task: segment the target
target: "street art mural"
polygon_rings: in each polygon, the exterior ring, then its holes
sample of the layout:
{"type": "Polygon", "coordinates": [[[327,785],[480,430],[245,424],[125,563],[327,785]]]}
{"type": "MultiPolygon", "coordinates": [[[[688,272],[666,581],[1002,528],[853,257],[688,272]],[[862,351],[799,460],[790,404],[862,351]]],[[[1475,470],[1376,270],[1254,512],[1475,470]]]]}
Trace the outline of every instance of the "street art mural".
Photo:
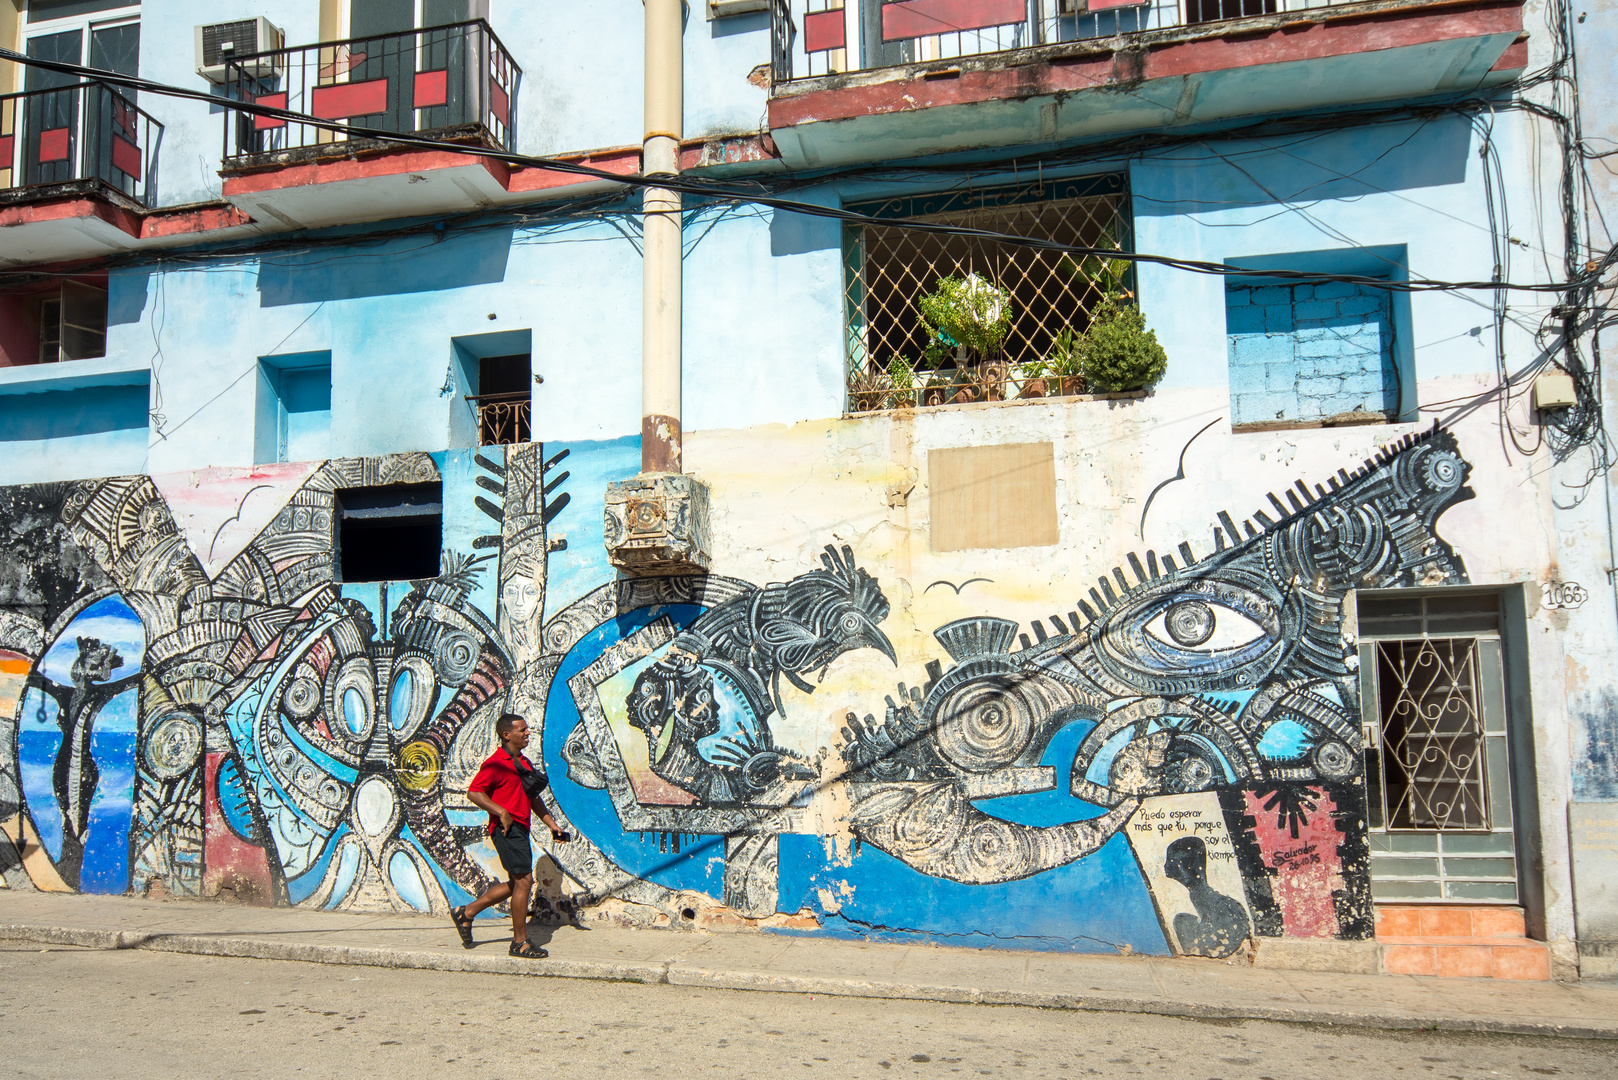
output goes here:
{"type": "Polygon", "coordinates": [[[1464,562],[1437,534],[1439,515],[1466,497],[1469,468],[1451,434],[1434,428],[1312,489],[1300,482],[1241,523],[1220,512],[1208,548],[1129,554],[1119,567],[1059,599],[1061,613],[1025,626],[989,611],[930,629],[942,655],[910,672],[891,641],[895,584],[854,545],[831,543],[794,577],[764,585],[721,575],[615,581],[584,497],[636,468],[634,443],[526,446],[2,489],[0,496],[0,863],[6,887],[244,899],[336,909],[446,912],[487,887],[499,869],[464,787],[494,743],[493,719],[514,709],[538,729],[555,815],[579,840],[549,852],[551,915],[586,909],[653,912],[663,924],[718,914],[765,928],[893,938],[966,936],[981,944],[1227,956],[1255,936],[1366,938],[1372,931],[1355,646],[1343,609],[1350,590],[1465,582],[1464,562]],[[334,581],[342,491],[442,484],[440,576],[410,583],[334,581]],[[816,720],[816,688],[850,657],[893,674],[829,727],[816,720]]]}

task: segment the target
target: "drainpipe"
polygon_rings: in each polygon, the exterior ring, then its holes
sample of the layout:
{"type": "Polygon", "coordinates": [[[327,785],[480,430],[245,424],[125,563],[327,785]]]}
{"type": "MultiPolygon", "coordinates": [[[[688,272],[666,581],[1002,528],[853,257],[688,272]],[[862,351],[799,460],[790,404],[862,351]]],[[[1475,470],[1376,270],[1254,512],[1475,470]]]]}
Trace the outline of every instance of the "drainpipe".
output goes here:
{"type": "MultiPolygon", "coordinates": [[[[705,573],[710,563],[709,494],[706,484],[683,472],[682,391],[682,201],[679,192],[651,186],[643,190],[643,317],[641,473],[632,479],[609,484],[605,496],[604,541],[612,564],[626,575],[640,577],[705,573]]],[[[679,175],[679,146],[683,133],[683,60],[684,0],[644,0],[645,19],[643,176],[654,178],[679,175]]]]}
{"type": "MultiPolygon", "coordinates": [[[[682,200],[678,192],[648,187],[643,191],[644,251],[643,286],[643,378],[642,473],[678,473],[682,472],[681,379],[682,200]]],[[[645,22],[643,175],[654,178],[679,174],[679,145],[683,132],[683,0],[644,0],[645,22]]]]}

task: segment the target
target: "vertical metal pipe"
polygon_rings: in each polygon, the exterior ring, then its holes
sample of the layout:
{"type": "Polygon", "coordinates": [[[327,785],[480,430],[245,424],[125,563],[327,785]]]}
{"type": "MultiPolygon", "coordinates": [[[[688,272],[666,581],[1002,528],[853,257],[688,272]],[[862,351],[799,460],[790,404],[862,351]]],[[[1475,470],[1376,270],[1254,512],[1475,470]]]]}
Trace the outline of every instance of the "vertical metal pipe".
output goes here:
{"type": "MultiPolygon", "coordinates": [[[[643,272],[643,383],[642,472],[682,472],[681,391],[682,203],[680,193],[660,188],[646,188],[643,195],[644,249],[643,272]]],[[[683,131],[683,0],[645,0],[645,54],[643,174],[650,177],[679,174],[679,145],[683,131]]]]}

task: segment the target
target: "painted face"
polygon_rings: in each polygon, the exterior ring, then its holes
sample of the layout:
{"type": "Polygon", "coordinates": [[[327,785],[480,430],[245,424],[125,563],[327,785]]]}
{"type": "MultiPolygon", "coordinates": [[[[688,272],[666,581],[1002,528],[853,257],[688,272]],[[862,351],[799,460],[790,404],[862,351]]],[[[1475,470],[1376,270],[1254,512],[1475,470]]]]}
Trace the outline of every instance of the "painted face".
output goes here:
{"type": "Polygon", "coordinates": [[[502,606],[515,623],[526,623],[531,619],[537,610],[539,602],[539,590],[532,577],[525,575],[519,575],[505,581],[502,590],[502,606]]]}

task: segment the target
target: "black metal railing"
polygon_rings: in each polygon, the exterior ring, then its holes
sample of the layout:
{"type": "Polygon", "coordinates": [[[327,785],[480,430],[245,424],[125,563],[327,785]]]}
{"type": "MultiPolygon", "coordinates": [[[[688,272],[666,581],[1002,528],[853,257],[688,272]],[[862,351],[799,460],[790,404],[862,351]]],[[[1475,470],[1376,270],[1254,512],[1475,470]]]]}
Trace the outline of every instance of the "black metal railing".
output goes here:
{"type": "Polygon", "coordinates": [[[772,71],[776,82],[920,62],[961,58],[1084,39],[1107,38],[1141,31],[1328,6],[1350,0],[775,0],[772,17],[772,71]]]}
{"type": "Polygon", "coordinates": [[[0,95],[0,191],[96,180],[144,206],[153,206],[155,191],[153,171],[163,126],[137,106],[128,93],[96,81],[0,95]]]}
{"type": "Polygon", "coordinates": [[[465,399],[476,409],[479,426],[479,445],[513,445],[531,441],[531,398],[525,391],[470,396],[465,399]]]}
{"type": "MultiPolygon", "coordinates": [[[[276,50],[226,60],[226,86],[229,97],[353,126],[400,133],[434,132],[472,139],[496,149],[513,150],[520,69],[484,19],[399,33],[276,50]]],[[[224,159],[228,160],[297,149],[345,143],[346,137],[313,124],[234,112],[226,125],[224,159]]]]}

